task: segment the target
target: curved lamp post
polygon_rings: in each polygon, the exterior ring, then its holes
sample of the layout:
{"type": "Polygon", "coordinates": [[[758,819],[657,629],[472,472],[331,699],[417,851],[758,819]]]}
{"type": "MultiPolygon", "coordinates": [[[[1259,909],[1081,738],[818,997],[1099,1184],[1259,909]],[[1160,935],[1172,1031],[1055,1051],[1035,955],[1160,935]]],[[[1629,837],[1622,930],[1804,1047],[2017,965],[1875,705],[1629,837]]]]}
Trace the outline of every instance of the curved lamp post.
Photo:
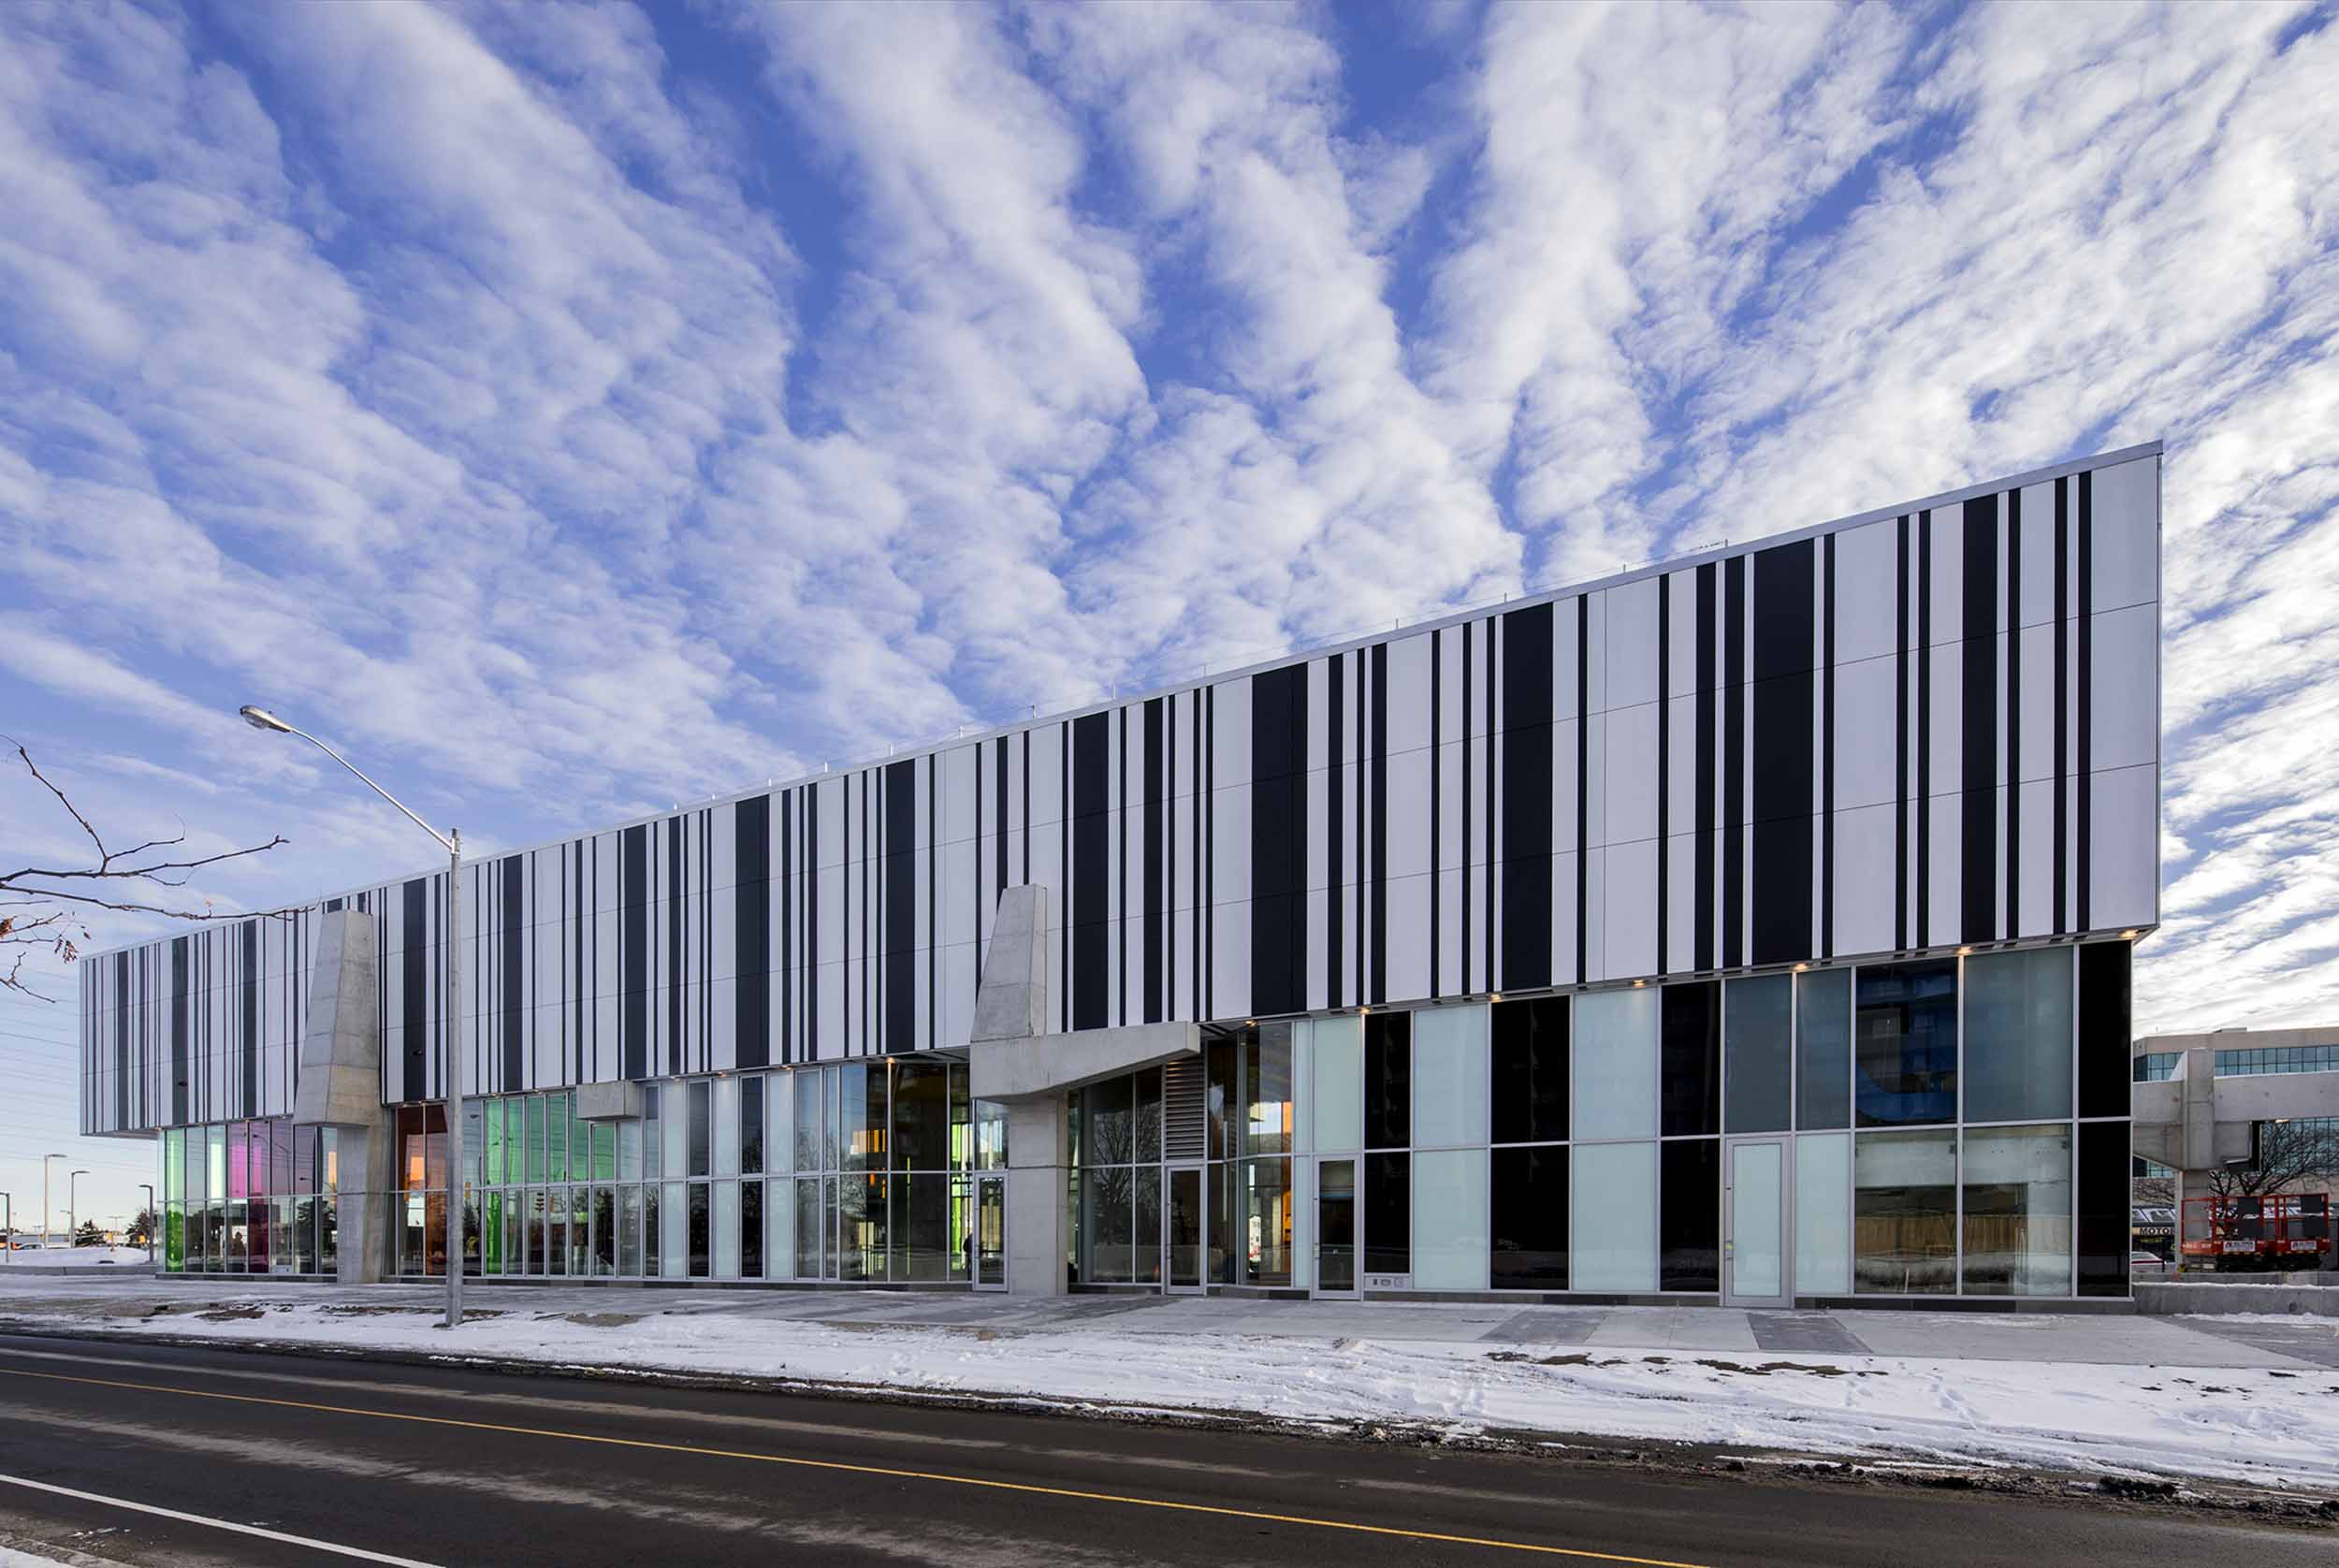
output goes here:
{"type": "Polygon", "coordinates": [[[254,729],[298,736],[323,751],[431,837],[449,856],[449,883],[446,906],[446,987],[444,1009],[444,1109],[450,1175],[446,1308],[445,1327],[452,1329],[461,1323],[464,1268],[464,1192],[466,1173],[463,1145],[463,1054],[458,1044],[460,1017],[461,917],[460,832],[453,827],[443,835],[325,742],[261,708],[247,704],[239,709],[240,716],[254,729]]]}

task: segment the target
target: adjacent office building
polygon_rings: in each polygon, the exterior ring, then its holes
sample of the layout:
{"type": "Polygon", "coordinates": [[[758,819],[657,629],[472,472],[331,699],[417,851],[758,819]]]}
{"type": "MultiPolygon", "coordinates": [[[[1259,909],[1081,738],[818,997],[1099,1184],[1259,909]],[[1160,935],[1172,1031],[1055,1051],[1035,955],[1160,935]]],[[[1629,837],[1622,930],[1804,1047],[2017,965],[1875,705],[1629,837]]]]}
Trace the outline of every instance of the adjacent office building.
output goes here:
{"type": "Polygon", "coordinates": [[[345,892],[288,918],[213,924],[81,965],[82,1128],[156,1141],[167,1271],[425,1276],[447,1267],[447,1193],[463,1193],[466,1266],[492,1278],[600,1277],[981,1288],[1278,1291],[1801,1300],[2128,1295],[2130,944],[2157,920],[2158,446],[2065,464],[469,864],[461,879],[465,1171],[449,1172],[443,1140],[444,874],[345,892]]]}

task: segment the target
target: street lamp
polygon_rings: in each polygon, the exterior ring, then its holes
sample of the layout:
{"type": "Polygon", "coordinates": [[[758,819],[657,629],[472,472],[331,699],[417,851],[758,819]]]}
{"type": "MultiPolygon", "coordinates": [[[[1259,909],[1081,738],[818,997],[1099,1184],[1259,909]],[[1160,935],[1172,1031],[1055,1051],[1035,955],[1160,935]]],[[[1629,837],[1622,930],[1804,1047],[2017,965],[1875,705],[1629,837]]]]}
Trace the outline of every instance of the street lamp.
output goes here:
{"type": "Polygon", "coordinates": [[[150,1269],[154,1261],[155,1232],[160,1223],[160,1217],[156,1211],[153,1186],[150,1183],[138,1183],[147,1199],[144,1214],[150,1269]]]}
{"type": "Polygon", "coordinates": [[[257,706],[246,704],[238,712],[254,729],[298,736],[323,751],[430,836],[449,856],[449,882],[446,900],[446,988],[443,1037],[444,1044],[444,1110],[450,1173],[446,1309],[445,1327],[454,1329],[462,1320],[462,1287],[464,1272],[464,1183],[462,1053],[458,1042],[460,1017],[461,916],[461,843],[459,828],[442,835],[327,743],[257,706]]]}
{"type": "Polygon", "coordinates": [[[68,1221],[67,1244],[69,1249],[78,1244],[78,1176],[91,1172],[85,1169],[70,1171],[68,1177],[68,1221]]]}
{"type": "Polygon", "coordinates": [[[70,1157],[63,1154],[48,1154],[43,1156],[43,1195],[41,1248],[46,1251],[52,1230],[52,1226],[50,1198],[50,1160],[70,1157]]]}

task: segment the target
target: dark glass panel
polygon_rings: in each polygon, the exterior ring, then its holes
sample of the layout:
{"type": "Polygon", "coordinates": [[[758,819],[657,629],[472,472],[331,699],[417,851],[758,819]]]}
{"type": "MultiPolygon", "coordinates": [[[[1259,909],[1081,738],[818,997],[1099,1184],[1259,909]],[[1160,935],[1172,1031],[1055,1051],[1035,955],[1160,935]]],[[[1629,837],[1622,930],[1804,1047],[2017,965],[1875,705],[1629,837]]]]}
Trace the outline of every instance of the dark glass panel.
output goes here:
{"type": "MultiPolygon", "coordinates": [[[[1368,1148],[1404,1148],[1411,1142],[1411,1015],[1398,1010],[1368,1014],[1365,1026],[1364,1082],[1365,1140],[1368,1148]]],[[[1368,1266],[1368,1272],[1403,1272],[1407,1270],[1386,1270],[1368,1266]]],[[[1377,1244],[1372,1241],[1368,1218],[1368,1247],[1377,1244]]],[[[1409,1238],[1404,1251],[1410,1255],[1409,1238]]]]}
{"type": "Polygon", "coordinates": [[[1717,1292],[1720,1287],[1720,1141],[1712,1138],[1662,1143],[1660,1158],[1660,1288],[1668,1291],[1717,1292]]]}
{"type": "Polygon", "coordinates": [[[1163,1077],[1161,1068],[1156,1067],[1140,1072],[1135,1076],[1135,1103],[1133,1131],[1132,1160],[1139,1163],[1156,1163],[1162,1156],[1163,1077]]]}
{"type": "Polygon", "coordinates": [[[1661,1131],[1665,1137],[1705,1135],[1720,1131],[1720,984],[1716,980],[1667,985],[1661,992],[1661,1131]]]}
{"type": "Polygon", "coordinates": [[[1568,1134],[1569,1009],[1564,996],[1503,1001],[1491,1007],[1492,1140],[1498,1143],[1562,1140],[1568,1134]]]}
{"type": "MultiPolygon", "coordinates": [[[[1157,1164],[1145,1164],[1133,1167],[1134,1195],[1132,1254],[1133,1277],[1137,1283],[1158,1284],[1161,1278],[1161,1167],[1157,1164]]],[[[1157,1114],[1158,1094],[1154,1100],[1157,1114]]]]}
{"type": "Polygon", "coordinates": [[[2131,1243],[2130,1186],[2128,1178],[2130,1124],[2122,1120],[2082,1123],[2078,1128],[2077,1187],[2077,1263],[2079,1295],[2122,1297],[2129,1293],[2128,1261],[2131,1243]]]}
{"type": "Polygon", "coordinates": [[[1568,1150],[1562,1147],[1495,1149],[1490,1155],[1490,1284],[1494,1288],[1563,1290],[1568,1284],[1568,1150]]]}
{"type": "Polygon", "coordinates": [[[2081,1117],[2124,1117],[2129,1113],[2130,992],[2131,944],[2124,940],[2083,944],[2078,951],[2079,1021],[2078,1113],[2081,1117]]]}
{"type": "Polygon", "coordinates": [[[1373,1275],[1411,1273],[1411,1161],[1409,1154],[1368,1154],[1364,1158],[1364,1217],[1365,1234],[1364,1272],[1373,1275]]]}
{"type": "Polygon", "coordinates": [[[740,1222],[740,1241],[741,1273],[744,1278],[762,1278],[764,1272],[763,1246],[764,1231],[763,1208],[765,1184],[758,1180],[741,1183],[740,1222]]]}
{"type": "Polygon", "coordinates": [[[689,1082],[685,1087],[687,1115],[686,1172],[668,1172],[673,1175],[705,1176],[710,1169],[712,1084],[705,1081],[689,1082]]]}
{"type": "Polygon", "coordinates": [[[950,1153],[949,1066],[941,1061],[904,1061],[894,1063],[893,1118],[893,1168],[902,1170],[940,1171],[948,1169],[950,1153]]]}
{"type": "Polygon", "coordinates": [[[689,1272],[693,1277],[706,1277],[710,1272],[710,1189],[706,1183],[690,1183],[688,1187],[688,1228],[689,1272]]]}

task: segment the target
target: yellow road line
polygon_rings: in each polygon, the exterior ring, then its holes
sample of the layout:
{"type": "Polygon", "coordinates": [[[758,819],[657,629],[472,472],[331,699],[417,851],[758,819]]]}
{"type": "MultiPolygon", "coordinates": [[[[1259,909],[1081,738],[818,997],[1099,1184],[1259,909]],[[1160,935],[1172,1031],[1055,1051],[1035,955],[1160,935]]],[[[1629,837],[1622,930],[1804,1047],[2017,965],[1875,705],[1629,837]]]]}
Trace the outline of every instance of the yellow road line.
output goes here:
{"type": "Polygon", "coordinates": [[[1564,1547],[1209,1504],[990,1479],[942,1473],[777,1455],[288,1400],[11,1369],[11,1376],[469,1430],[558,1439],[572,1442],[686,1454],[1065,1498],[1079,1501],[1175,1511],[1446,1544],[1462,1545],[1634,1565],[1637,1568],[1706,1568],[1702,1565],[1581,1548],[1564,1547]]]}

